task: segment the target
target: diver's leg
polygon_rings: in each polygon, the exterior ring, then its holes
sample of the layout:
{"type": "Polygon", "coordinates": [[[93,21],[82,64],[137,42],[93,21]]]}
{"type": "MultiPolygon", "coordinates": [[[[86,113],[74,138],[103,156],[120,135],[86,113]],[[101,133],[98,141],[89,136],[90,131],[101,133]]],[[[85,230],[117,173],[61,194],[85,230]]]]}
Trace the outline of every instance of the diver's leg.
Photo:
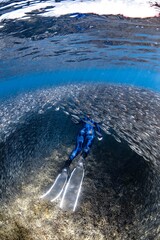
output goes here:
{"type": "Polygon", "coordinates": [[[69,157],[68,161],[67,159],[64,166],[64,168],[68,168],[72,162],[75,157],[82,151],[83,141],[84,143],[84,137],[82,133],[84,132],[81,131],[77,138],[76,148],[75,148],[69,157]]]}
{"type": "Polygon", "coordinates": [[[86,141],[85,145],[83,149],[82,156],[84,159],[88,156],[90,149],[93,143],[94,137],[94,135],[87,135],[86,137],[86,141]]]}
{"type": "Polygon", "coordinates": [[[81,135],[82,136],[78,136],[77,139],[77,143],[76,147],[73,151],[69,157],[70,160],[72,161],[82,150],[82,146],[84,141],[84,137],[81,135]]]}

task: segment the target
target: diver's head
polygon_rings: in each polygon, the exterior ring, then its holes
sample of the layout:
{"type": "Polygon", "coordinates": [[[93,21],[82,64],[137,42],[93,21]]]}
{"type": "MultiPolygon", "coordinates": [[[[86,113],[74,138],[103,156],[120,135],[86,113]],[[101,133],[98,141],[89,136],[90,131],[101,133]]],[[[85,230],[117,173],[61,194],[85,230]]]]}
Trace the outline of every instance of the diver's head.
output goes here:
{"type": "Polygon", "coordinates": [[[90,114],[86,114],[86,118],[89,119],[91,119],[91,115],[90,114]]]}

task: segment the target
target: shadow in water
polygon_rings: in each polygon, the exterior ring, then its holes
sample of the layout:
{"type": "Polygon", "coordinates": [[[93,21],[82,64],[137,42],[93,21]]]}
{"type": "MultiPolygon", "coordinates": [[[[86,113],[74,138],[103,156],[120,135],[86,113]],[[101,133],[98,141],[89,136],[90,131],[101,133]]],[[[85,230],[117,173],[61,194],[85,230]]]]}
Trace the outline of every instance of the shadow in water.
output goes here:
{"type": "MultiPolygon", "coordinates": [[[[158,215],[159,189],[158,185],[159,179],[156,172],[154,171],[154,167],[148,162],[131,150],[125,140],[119,143],[111,136],[105,135],[103,141],[95,143],[91,156],[87,164],[86,173],[86,181],[83,195],[85,204],[89,203],[91,214],[97,219],[106,219],[112,227],[121,233],[125,231],[132,235],[132,239],[138,239],[143,234],[146,240],[144,233],[150,228],[152,236],[156,235],[156,224],[158,228],[159,219],[158,215]],[[140,232],[136,232],[138,228],[140,232]]],[[[108,233],[108,228],[103,226],[102,231],[104,235],[108,233]]]]}

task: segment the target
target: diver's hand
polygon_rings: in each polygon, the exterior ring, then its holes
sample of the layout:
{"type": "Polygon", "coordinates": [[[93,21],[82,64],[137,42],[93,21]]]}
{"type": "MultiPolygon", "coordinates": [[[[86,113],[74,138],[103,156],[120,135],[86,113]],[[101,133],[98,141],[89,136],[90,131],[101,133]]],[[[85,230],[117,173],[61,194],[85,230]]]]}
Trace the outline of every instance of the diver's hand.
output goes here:
{"type": "Polygon", "coordinates": [[[102,134],[100,132],[96,131],[97,137],[100,142],[103,138],[102,134]]]}
{"type": "Polygon", "coordinates": [[[101,136],[97,137],[99,141],[103,140],[103,137],[102,136],[100,137],[101,136]]]}

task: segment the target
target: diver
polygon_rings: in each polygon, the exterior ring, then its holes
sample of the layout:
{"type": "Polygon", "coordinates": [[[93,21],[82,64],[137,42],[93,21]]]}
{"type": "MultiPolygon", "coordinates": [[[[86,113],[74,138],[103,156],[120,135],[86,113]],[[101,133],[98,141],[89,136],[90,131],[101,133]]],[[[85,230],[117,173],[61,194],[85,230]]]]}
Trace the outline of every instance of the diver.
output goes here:
{"type": "Polygon", "coordinates": [[[84,167],[85,159],[88,155],[90,151],[94,139],[96,134],[97,134],[98,140],[102,140],[102,136],[100,127],[99,127],[98,123],[97,123],[91,119],[89,115],[81,119],[75,115],[72,115],[72,119],[74,123],[79,124],[81,123],[83,126],[79,132],[77,138],[77,140],[75,148],[71,153],[69,157],[65,162],[63,168],[59,171],[61,171],[50,188],[46,193],[41,196],[41,198],[45,198],[51,201],[55,201],[56,200],[61,196],[62,196],[60,202],[60,208],[66,211],[66,210],[70,210],[75,211],[75,210],[81,189],[82,183],[83,183],[84,173],[84,167]],[[70,174],[70,169],[69,167],[75,157],[81,153],[77,166],[73,169],[71,173],[70,174]]]}
{"type": "Polygon", "coordinates": [[[66,160],[64,165],[63,168],[64,169],[68,169],[73,160],[77,155],[81,153],[81,156],[82,160],[85,160],[89,153],[94,139],[96,134],[98,135],[97,137],[100,142],[103,138],[101,132],[101,128],[100,130],[99,124],[92,120],[88,114],[87,116],[83,118],[78,120],[73,118],[72,120],[77,124],[83,124],[83,128],[79,131],[79,133],[77,137],[76,146],[75,148],[70,155],[68,160],[66,160]]]}

